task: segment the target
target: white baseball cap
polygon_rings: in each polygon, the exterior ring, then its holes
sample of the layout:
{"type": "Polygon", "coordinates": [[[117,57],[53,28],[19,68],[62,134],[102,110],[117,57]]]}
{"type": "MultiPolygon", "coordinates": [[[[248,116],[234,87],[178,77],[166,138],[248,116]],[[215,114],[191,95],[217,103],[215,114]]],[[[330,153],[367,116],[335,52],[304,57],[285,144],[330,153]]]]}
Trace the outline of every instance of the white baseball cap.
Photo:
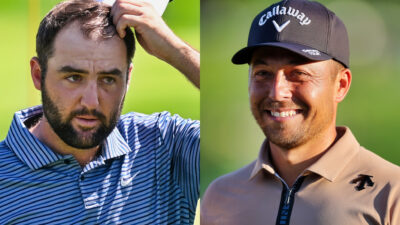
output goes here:
{"type": "MultiPolygon", "coordinates": [[[[171,0],[143,0],[151,3],[154,8],[158,13],[161,16],[164,12],[167,6],[170,1],[171,0]]],[[[111,6],[113,5],[116,0],[97,0],[98,2],[102,2],[111,6]]]]}

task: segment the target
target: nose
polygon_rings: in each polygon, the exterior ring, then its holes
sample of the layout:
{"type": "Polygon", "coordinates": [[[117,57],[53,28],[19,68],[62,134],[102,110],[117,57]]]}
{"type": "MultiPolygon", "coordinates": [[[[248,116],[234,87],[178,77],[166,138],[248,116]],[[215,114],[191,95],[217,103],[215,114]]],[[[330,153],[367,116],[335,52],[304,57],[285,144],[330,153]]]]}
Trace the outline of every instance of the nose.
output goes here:
{"type": "Polygon", "coordinates": [[[98,91],[97,82],[93,81],[90,81],[84,88],[84,90],[81,97],[81,105],[85,106],[86,108],[90,110],[93,109],[97,109],[97,108],[99,104],[99,96],[98,91]]]}
{"type": "Polygon", "coordinates": [[[271,100],[280,101],[286,100],[291,98],[292,96],[290,88],[290,83],[287,79],[285,75],[283,70],[279,70],[275,75],[270,88],[269,93],[269,97],[271,100]]]}

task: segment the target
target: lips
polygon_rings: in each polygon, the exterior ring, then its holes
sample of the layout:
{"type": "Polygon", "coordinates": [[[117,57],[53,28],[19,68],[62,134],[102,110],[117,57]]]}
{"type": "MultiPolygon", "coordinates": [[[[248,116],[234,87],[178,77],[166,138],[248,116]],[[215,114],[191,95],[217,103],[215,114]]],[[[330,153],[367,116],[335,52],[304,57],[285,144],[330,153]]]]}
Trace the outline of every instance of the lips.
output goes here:
{"type": "Polygon", "coordinates": [[[100,121],[99,120],[96,116],[88,115],[79,115],[74,118],[77,122],[79,126],[84,127],[93,127],[97,125],[100,121]]]}
{"type": "Polygon", "coordinates": [[[99,119],[95,116],[91,115],[80,115],[76,116],[76,118],[88,120],[97,120],[99,119]]]}

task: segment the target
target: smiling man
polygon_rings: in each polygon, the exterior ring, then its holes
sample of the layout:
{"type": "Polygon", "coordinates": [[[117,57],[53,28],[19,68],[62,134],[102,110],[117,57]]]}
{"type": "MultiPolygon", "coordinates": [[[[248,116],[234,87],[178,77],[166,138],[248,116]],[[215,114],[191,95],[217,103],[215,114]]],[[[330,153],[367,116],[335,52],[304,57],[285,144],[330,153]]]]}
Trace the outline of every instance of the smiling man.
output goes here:
{"type": "Polygon", "coordinates": [[[201,209],[201,224],[230,224],[264,224],[300,225],[309,224],[317,225],[336,224],[400,224],[400,168],[388,162],[360,146],[348,127],[336,127],[336,116],[338,104],[344,99],[349,90],[352,79],[352,74],[349,68],[349,52],[347,31],[344,24],[334,13],[318,3],[305,0],[290,0],[275,3],[257,15],[252,23],[247,46],[236,53],[231,60],[236,64],[249,64],[249,95],[251,110],[254,117],[266,138],[260,150],[258,159],[240,170],[219,178],[208,187],[203,199],[201,209]]]}
{"type": "Polygon", "coordinates": [[[195,85],[199,86],[199,53],[173,34],[149,3],[133,0],[119,0],[111,7],[93,0],[74,0],[63,2],[54,7],[41,22],[37,36],[37,56],[30,61],[31,73],[34,85],[42,93],[42,105],[19,111],[15,115],[6,139],[0,143],[0,224],[192,224],[198,198],[199,173],[199,122],[173,115],[166,112],[149,115],[131,113],[120,116],[132,69],[131,59],[135,49],[134,37],[130,27],[134,27],[140,44],[150,53],[167,62],[185,74],[195,85]]]}

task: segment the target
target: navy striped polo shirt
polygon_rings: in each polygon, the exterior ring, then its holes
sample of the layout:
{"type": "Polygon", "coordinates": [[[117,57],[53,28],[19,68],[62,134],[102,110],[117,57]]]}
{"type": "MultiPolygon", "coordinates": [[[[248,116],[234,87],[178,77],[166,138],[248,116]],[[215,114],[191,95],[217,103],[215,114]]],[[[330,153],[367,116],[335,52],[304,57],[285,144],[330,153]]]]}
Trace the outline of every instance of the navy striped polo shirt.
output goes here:
{"type": "Polygon", "coordinates": [[[171,116],[168,112],[157,113],[150,115],[131,113],[121,116],[117,126],[103,143],[101,153],[92,161],[82,168],[72,155],[61,155],[54,152],[29,132],[27,128],[29,122],[42,115],[41,105],[16,112],[6,139],[0,143],[0,224],[193,224],[199,193],[199,121],[184,119],[176,115],[171,116]]]}

